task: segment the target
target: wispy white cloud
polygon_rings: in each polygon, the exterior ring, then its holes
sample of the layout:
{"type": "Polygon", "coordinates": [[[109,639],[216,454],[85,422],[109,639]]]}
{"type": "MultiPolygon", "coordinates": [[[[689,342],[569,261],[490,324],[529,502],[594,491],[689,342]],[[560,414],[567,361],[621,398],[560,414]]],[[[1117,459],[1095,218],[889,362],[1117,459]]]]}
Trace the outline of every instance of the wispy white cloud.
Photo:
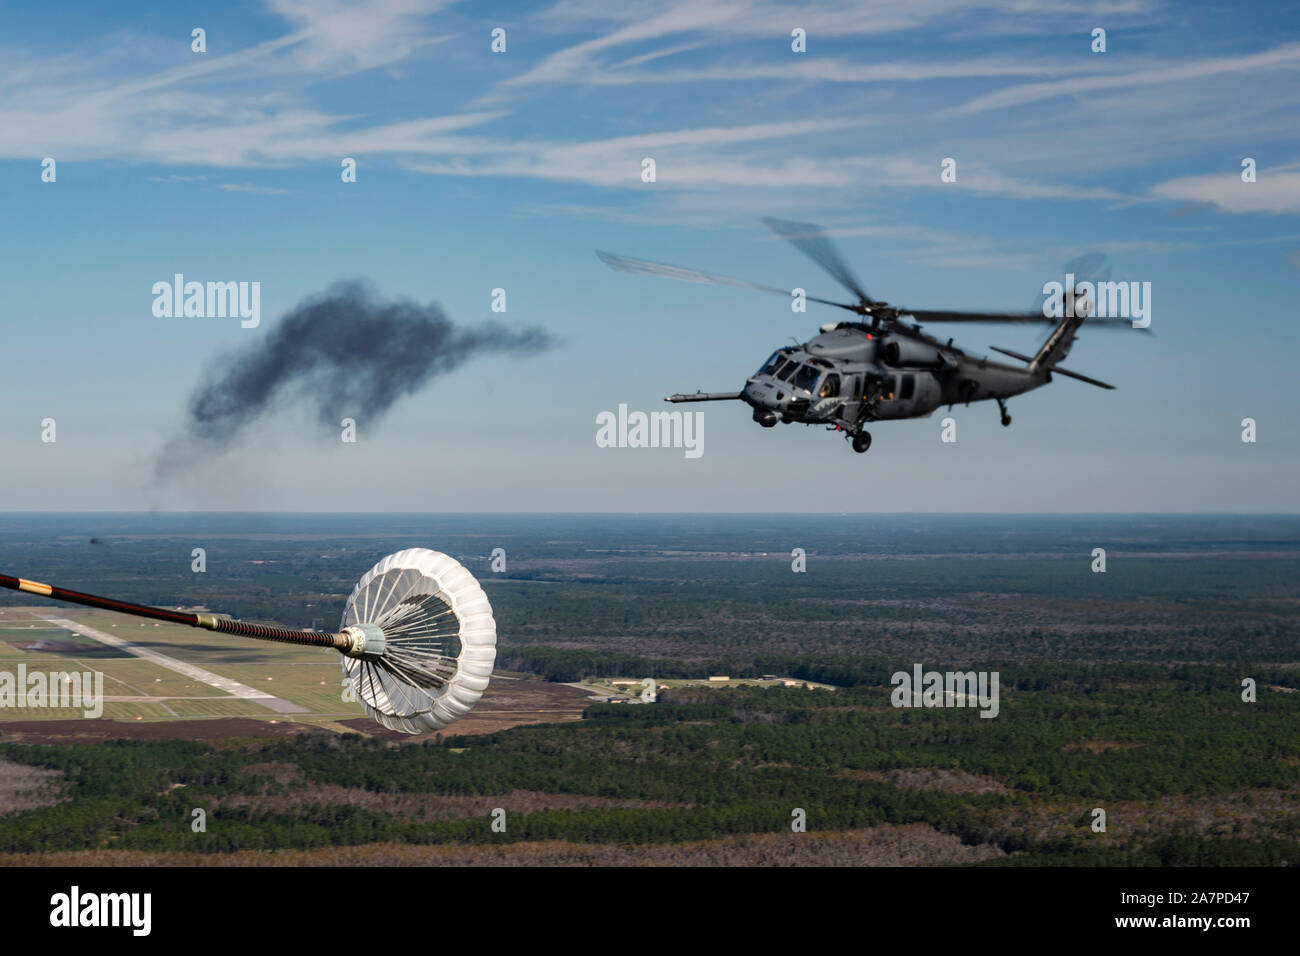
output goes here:
{"type": "MultiPolygon", "coordinates": [[[[510,79],[497,82],[498,107],[397,120],[382,104],[364,114],[340,111],[312,90],[321,80],[414,61],[443,34],[450,0],[266,0],[288,31],[244,49],[196,56],[142,36],[123,37],[124,59],[104,52],[50,57],[0,56],[0,157],[55,156],[62,160],[108,159],[230,169],[290,166],[356,156],[383,158],[413,172],[452,177],[503,177],[581,184],[655,196],[654,209],[628,206],[615,215],[640,218],[669,214],[730,218],[726,210],[769,211],[773,199],[825,210],[891,196],[949,195],[1118,204],[1161,199],[1246,212],[1296,211],[1300,174],[1291,166],[1261,171],[1260,182],[1247,186],[1231,175],[1186,176],[1124,193],[1098,171],[1179,159],[1206,143],[1209,126],[1249,141],[1294,136],[1278,125],[1300,98],[1293,84],[1273,84],[1229,112],[1238,84],[1250,85],[1259,75],[1300,70],[1300,42],[1261,52],[1118,69],[1121,58],[984,55],[967,44],[961,56],[909,55],[912,43],[878,42],[869,56],[788,54],[791,27],[806,28],[813,50],[822,39],[880,36],[980,20],[1050,23],[1102,8],[1083,3],[1043,13],[1022,0],[830,2],[813,9],[769,0],[675,0],[610,6],[596,0],[564,0],[527,19],[539,56],[510,79]],[[664,89],[673,120],[638,120],[619,109],[603,110],[592,88],[580,121],[539,132],[524,109],[505,105],[528,88],[697,85],[718,84],[718,96],[683,103],[677,90],[664,89]],[[994,122],[983,117],[1003,107],[1080,94],[1052,124],[1027,124],[1010,111],[994,122]],[[833,89],[785,100],[752,95],[813,84],[878,84],[870,98],[855,89],[852,104],[833,89]],[[745,38],[750,59],[691,56],[732,41],[745,38]],[[964,79],[985,90],[940,122],[964,79]],[[940,183],[938,161],[949,154],[960,161],[957,183],[940,183]],[[641,183],[641,161],[649,155],[657,162],[657,183],[641,183]],[[1223,119],[1198,115],[1197,102],[1213,103],[1223,119]],[[770,59],[755,52],[757,42],[781,52],[770,59]]],[[[1152,3],[1138,0],[1105,5],[1108,16],[1152,16],[1152,3]]],[[[248,181],[224,181],[225,191],[275,191],[248,181]]],[[[552,206],[588,210],[599,202],[568,201],[552,206]]]]}
{"type": "Polygon", "coordinates": [[[530,70],[504,81],[488,99],[496,100],[512,92],[550,84],[572,83],[600,85],[770,78],[832,82],[866,82],[969,76],[1057,75],[1098,70],[1102,65],[1086,62],[1071,66],[1058,60],[1036,64],[1005,62],[952,65],[942,60],[932,63],[855,63],[789,54],[792,28],[804,29],[810,49],[830,38],[894,34],[923,27],[950,26],[957,22],[973,22],[989,33],[1005,27],[1017,33],[1031,12],[1041,30],[1049,22],[1065,23],[1085,11],[1093,15],[1119,17],[1149,12],[1155,4],[1146,0],[1122,0],[1112,3],[1058,3],[1048,8],[1018,0],[825,0],[813,6],[769,0],[678,0],[667,5],[657,2],[611,4],[586,0],[564,0],[548,10],[542,20],[578,31],[604,30],[599,35],[548,54],[530,70]],[[774,51],[786,51],[785,62],[649,73],[628,71],[629,67],[701,47],[731,48],[737,37],[768,39],[774,51]],[[618,61],[612,55],[618,50],[686,35],[705,37],[618,61]]]}
{"type": "Polygon", "coordinates": [[[298,0],[269,0],[270,9],[296,26],[294,58],[298,67],[311,71],[354,71],[386,66],[402,61],[421,48],[445,39],[427,33],[427,18],[454,4],[455,0],[298,0]]]}
{"type": "Polygon", "coordinates": [[[616,69],[595,70],[582,73],[581,81],[591,85],[644,85],[674,83],[737,82],[760,80],[806,81],[834,83],[922,82],[920,81],[1095,73],[1102,65],[1092,60],[1069,66],[1057,61],[1033,62],[1009,58],[986,58],[956,61],[909,61],[858,63],[827,57],[812,58],[792,58],[787,61],[728,65],[698,69],[679,69],[652,71],[623,69],[632,59],[616,69]]]}
{"type": "Polygon", "coordinates": [[[1019,199],[1122,200],[1127,197],[1108,188],[1048,183],[1001,173],[977,162],[963,167],[956,183],[941,183],[939,162],[925,162],[908,155],[800,155],[752,148],[772,140],[801,140],[856,125],[849,120],[808,121],[674,130],[582,142],[517,141],[505,143],[465,140],[466,155],[440,160],[398,160],[411,171],[438,175],[548,179],[643,191],[713,188],[782,190],[816,188],[868,192],[881,189],[946,190],[1019,199]],[[642,159],[655,159],[656,183],[641,182],[642,159]]]}
{"type": "Polygon", "coordinates": [[[1300,162],[1287,165],[1257,169],[1255,182],[1242,182],[1240,168],[1229,168],[1222,172],[1179,177],[1156,184],[1148,191],[1153,198],[1164,200],[1177,200],[1207,204],[1223,211],[1237,213],[1291,214],[1300,213],[1300,162]]]}
{"type": "Polygon", "coordinates": [[[1200,80],[1236,73],[1257,73],[1278,70],[1294,71],[1300,68],[1300,43],[1288,43],[1269,50],[1240,56],[1207,58],[1185,62],[1166,62],[1140,69],[1021,85],[978,96],[958,108],[955,113],[970,114],[1012,107],[1054,98],[1094,93],[1105,90],[1126,90],[1200,80]]]}
{"type": "Polygon", "coordinates": [[[700,42],[690,42],[656,50],[627,59],[618,64],[622,68],[636,66],[662,59],[700,48],[704,44],[700,42]]]}
{"type": "Polygon", "coordinates": [[[255,165],[336,156],[343,147],[355,152],[398,151],[429,152],[434,136],[486,122],[497,114],[476,113],[360,127],[354,117],[331,114],[311,106],[302,94],[265,91],[269,81],[295,77],[305,82],[393,64],[444,38],[422,28],[426,18],[450,5],[449,0],[363,0],[357,3],[269,0],[269,6],[296,28],[282,36],[227,53],[192,54],[187,46],[162,48],[143,37],[121,36],[108,53],[96,50],[44,59],[20,52],[0,58],[0,157],[49,155],[72,160],[113,159],[222,166],[255,165]]]}
{"type": "Polygon", "coordinates": [[[808,186],[841,186],[852,182],[859,161],[848,159],[822,159],[737,152],[736,148],[775,140],[805,137],[850,127],[849,120],[798,120],[788,122],[672,130],[586,141],[562,142],[520,140],[509,143],[479,142],[479,153],[440,161],[403,160],[401,164],[412,171],[444,175],[538,178],[635,189],[700,187],[706,185],[774,188],[808,186]],[[642,160],[648,157],[656,160],[656,183],[642,183],[642,160]]]}

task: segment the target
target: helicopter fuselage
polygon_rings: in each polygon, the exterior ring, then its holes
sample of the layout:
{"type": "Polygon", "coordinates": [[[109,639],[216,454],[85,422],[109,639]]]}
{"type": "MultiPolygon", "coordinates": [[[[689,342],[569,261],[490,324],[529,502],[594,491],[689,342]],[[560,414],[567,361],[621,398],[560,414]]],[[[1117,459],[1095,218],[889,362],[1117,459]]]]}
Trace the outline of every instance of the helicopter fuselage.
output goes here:
{"type": "MultiPolygon", "coordinates": [[[[805,295],[805,301],[845,309],[863,319],[822,325],[820,334],[805,343],[777,350],[738,392],[675,394],[664,399],[670,403],[742,400],[752,408],[754,420],[766,428],[782,423],[822,424],[845,435],[855,452],[864,453],[872,444],[869,422],[929,417],[938,407],[996,400],[1004,427],[1011,425],[1006,399],[1051,383],[1054,373],[1110,391],[1115,386],[1061,367],[1089,311],[1082,284],[1061,299],[1062,308],[1020,313],[905,309],[870,296],[839,253],[825,231],[813,224],[764,219],[766,226],[791,243],[853,295],[850,303],[805,295]],[[991,350],[1026,363],[1019,367],[974,356],[921,331],[921,324],[955,322],[1031,325],[1056,323],[1052,333],[1032,356],[995,346],[991,350]]],[[[803,293],[802,288],[787,289],[656,262],[597,252],[598,257],[613,269],[681,280],[743,287],[783,296],[803,293]]],[[[1111,317],[1100,317],[1092,321],[1120,328],[1111,317]]]]}
{"type": "Polygon", "coordinates": [[[740,397],[754,409],[754,419],[765,426],[783,423],[827,424],[855,433],[865,422],[926,417],[942,406],[1008,398],[1048,383],[1049,373],[968,356],[961,350],[910,328],[874,329],[862,323],[846,322],[824,327],[821,333],[803,345],[779,349],[747,382],[740,397]]]}

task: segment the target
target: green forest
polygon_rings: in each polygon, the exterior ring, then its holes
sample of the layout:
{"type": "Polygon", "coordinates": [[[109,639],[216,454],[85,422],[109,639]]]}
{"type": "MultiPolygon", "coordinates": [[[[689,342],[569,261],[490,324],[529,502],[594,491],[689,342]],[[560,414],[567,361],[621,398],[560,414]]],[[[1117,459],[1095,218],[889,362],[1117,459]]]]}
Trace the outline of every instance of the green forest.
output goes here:
{"type": "MultiPolygon", "coordinates": [[[[834,686],[834,690],[747,686],[666,689],[655,704],[591,704],[578,720],[408,743],[321,731],[280,739],[17,745],[0,737],[0,758],[57,773],[63,801],[0,814],[0,853],[131,850],[201,854],[388,846],[489,848],[658,847],[660,861],[786,859],[813,845],[803,861],[860,862],[873,833],[905,834],[895,863],[939,833],[945,846],[920,862],[1014,864],[1300,864],[1300,519],[1287,516],[622,515],[110,516],[15,517],[0,528],[0,560],[34,578],[150,603],[193,604],[252,619],[332,627],[356,578],[384,553],[408,546],[435,546],[453,555],[483,581],[500,634],[496,667],[563,683],[592,678],[790,677],[834,686]],[[976,708],[900,709],[890,706],[890,675],[918,664],[930,669],[997,671],[1002,695],[996,719],[981,719],[976,708]],[[711,858],[700,842],[739,840],[782,836],[779,848],[729,849],[711,858]],[[191,548],[207,548],[207,572],[191,571],[191,548]],[[1106,573],[1092,572],[1095,547],[1108,549],[1106,573]],[[509,558],[500,574],[487,561],[498,545],[509,558]],[[806,571],[792,570],[794,546],[807,549],[806,571]],[[790,843],[800,810],[808,840],[790,843]],[[1243,701],[1243,678],[1254,681],[1256,702],[1243,701]],[[191,827],[195,808],[206,813],[206,831],[191,827]]],[[[213,670],[248,665],[254,653],[236,648],[209,660],[213,670]]],[[[0,595],[0,603],[31,603],[30,595],[0,595]]],[[[505,680],[488,693],[510,696],[505,680]]]]}
{"type": "Polygon", "coordinates": [[[386,842],[483,844],[549,840],[589,843],[655,844],[790,830],[793,810],[804,810],[808,832],[842,831],[888,824],[925,823],[968,844],[996,845],[1004,854],[990,864],[1238,865],[1300,863],[1300,698],[1269,690],[1255,703],[1243,703],[1237,674],[1220,668],[1170,669],[1158,675],[1136,664],[1122,682],[1101,679],[1095,668],[1063,666],[1005,674],[1001,716],[984,721],[974,709],[892,708],[887,687],[862,685],[835,691],[751,687],[666,691],[658,704],[590,706],[580,722],[516,728],[496,734],[403,744],[359,736],[308,735],[272,744],[220,745],[177,740],[50,746],[0,746],[3,758],[63,772],[70,801],[0,817],[0,852],[117,849],[221,852],[321,848],[386,842]],[[587,795],[645,805],[516,812],[505,796],[506,832],[494,831],[490,813],[434,820],[329,799],[326,793],[504,795],[521,791],[587,795]],[[957,792],[896,785],[887,774],[921,767],[999,781],[995,792],[957,792]],[[1091,828],[1093,808],[1107,809],[1106,831],[1091,828]],[[194,808],[207,812],[206,833],[190,827],[194,808]],[[275,780],[276,767],[294,767],[288,781],[275,780]],[[1208,805],[1218,808],[1210,825],[1201,820],[1208,805]],[[1199,809],[1180,814],[1187,798],[1199,809]]]}

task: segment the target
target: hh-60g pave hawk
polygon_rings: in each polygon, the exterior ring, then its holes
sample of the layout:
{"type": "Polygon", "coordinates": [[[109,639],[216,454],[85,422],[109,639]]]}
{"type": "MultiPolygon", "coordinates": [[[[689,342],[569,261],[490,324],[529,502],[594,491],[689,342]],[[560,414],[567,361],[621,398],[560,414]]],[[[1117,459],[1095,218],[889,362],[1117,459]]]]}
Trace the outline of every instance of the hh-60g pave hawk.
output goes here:
{"type": "MultiPolygon", "coordinates": [[[[821,325],[820,334],[801,345],[784,347],[773,353],[740,392],[676,394],[665,399],[671,403],[740,400],[752,406],[754,420],[766,428],[782,423],[823,424],[844,434],[856,452],[866,452],[873,440],[864,426],[873,421],[928,417],[940,406],[991,400],[998,402],[1003,426],[1011,424],[1005,400],[1052,382],[1052,372],[1110,390],[1113,386],[1060,367],[1091,307],[1085,296],[1071,289],[1062,298],[1059,323],[1045,312],[1004,313],[903,309],[872,298],[842,259],[835,246],[818,226],[764,218],[764,223],[798,248],[857,298],[853,304],[806,296],[806,300],[845,309],[867,319],[821,325]],[[1033,357],[993,346],[994,350],[1028,364],[1018,367],[973,356],[921,331],[923,323],[1055,324],[1055,329],[1033,357]],[[902,315],[917,320],[913,326],[901,321],[902,315]]],[[[791,290],[599,251],[597,256],[615,270],[761,290],[791,297],[791,290]]],[[[1112,328],[1130,328],[1127,318],[1093,317],[1088,324],[1112,328]]]]}

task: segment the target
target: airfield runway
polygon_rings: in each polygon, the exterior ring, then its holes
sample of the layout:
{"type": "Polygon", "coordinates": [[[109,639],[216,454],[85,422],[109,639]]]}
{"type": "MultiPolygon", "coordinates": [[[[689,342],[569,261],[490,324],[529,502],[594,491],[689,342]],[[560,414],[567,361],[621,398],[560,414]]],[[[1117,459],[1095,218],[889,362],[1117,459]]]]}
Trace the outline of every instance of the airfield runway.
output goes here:
{"type": "Polygon", "coordinates": [[[41,615],[43,619],[52,624],[147,660],[168,669],[221,690],[232,696],[249,700],[278,713],[307,713],[306,708],[195,666],[183,662],[148,648],[133,644],[86,625],[65,618],[46,615],[41,615]]]}
{"type": "MultiPolygon", "coordinates": [[[[407,735],[389,732],[366,716],[358,703],[341,698],[341,678],[336,654],[315,648],[298,648],[205,632],[196,640],[193,630],[177,626],[132,623],[108,611],[13,607],[0,609],[0,670],[14,671],[21,662],[31,671],[102,671],[105,676],[104,717],[89,721],[76,709],[0,707],[0,738],[38,743],[79,740],[250,737],[276,737],[304,731],[351,732],[410,741],[407,735]],[[265,681],[277,694],[260,689],[265,681]]],[[[580,720],[592,692],[519,674],[496,673],[478,708],[453,728],[457,735],[491,734],[519,725],[580,720]]]]}

